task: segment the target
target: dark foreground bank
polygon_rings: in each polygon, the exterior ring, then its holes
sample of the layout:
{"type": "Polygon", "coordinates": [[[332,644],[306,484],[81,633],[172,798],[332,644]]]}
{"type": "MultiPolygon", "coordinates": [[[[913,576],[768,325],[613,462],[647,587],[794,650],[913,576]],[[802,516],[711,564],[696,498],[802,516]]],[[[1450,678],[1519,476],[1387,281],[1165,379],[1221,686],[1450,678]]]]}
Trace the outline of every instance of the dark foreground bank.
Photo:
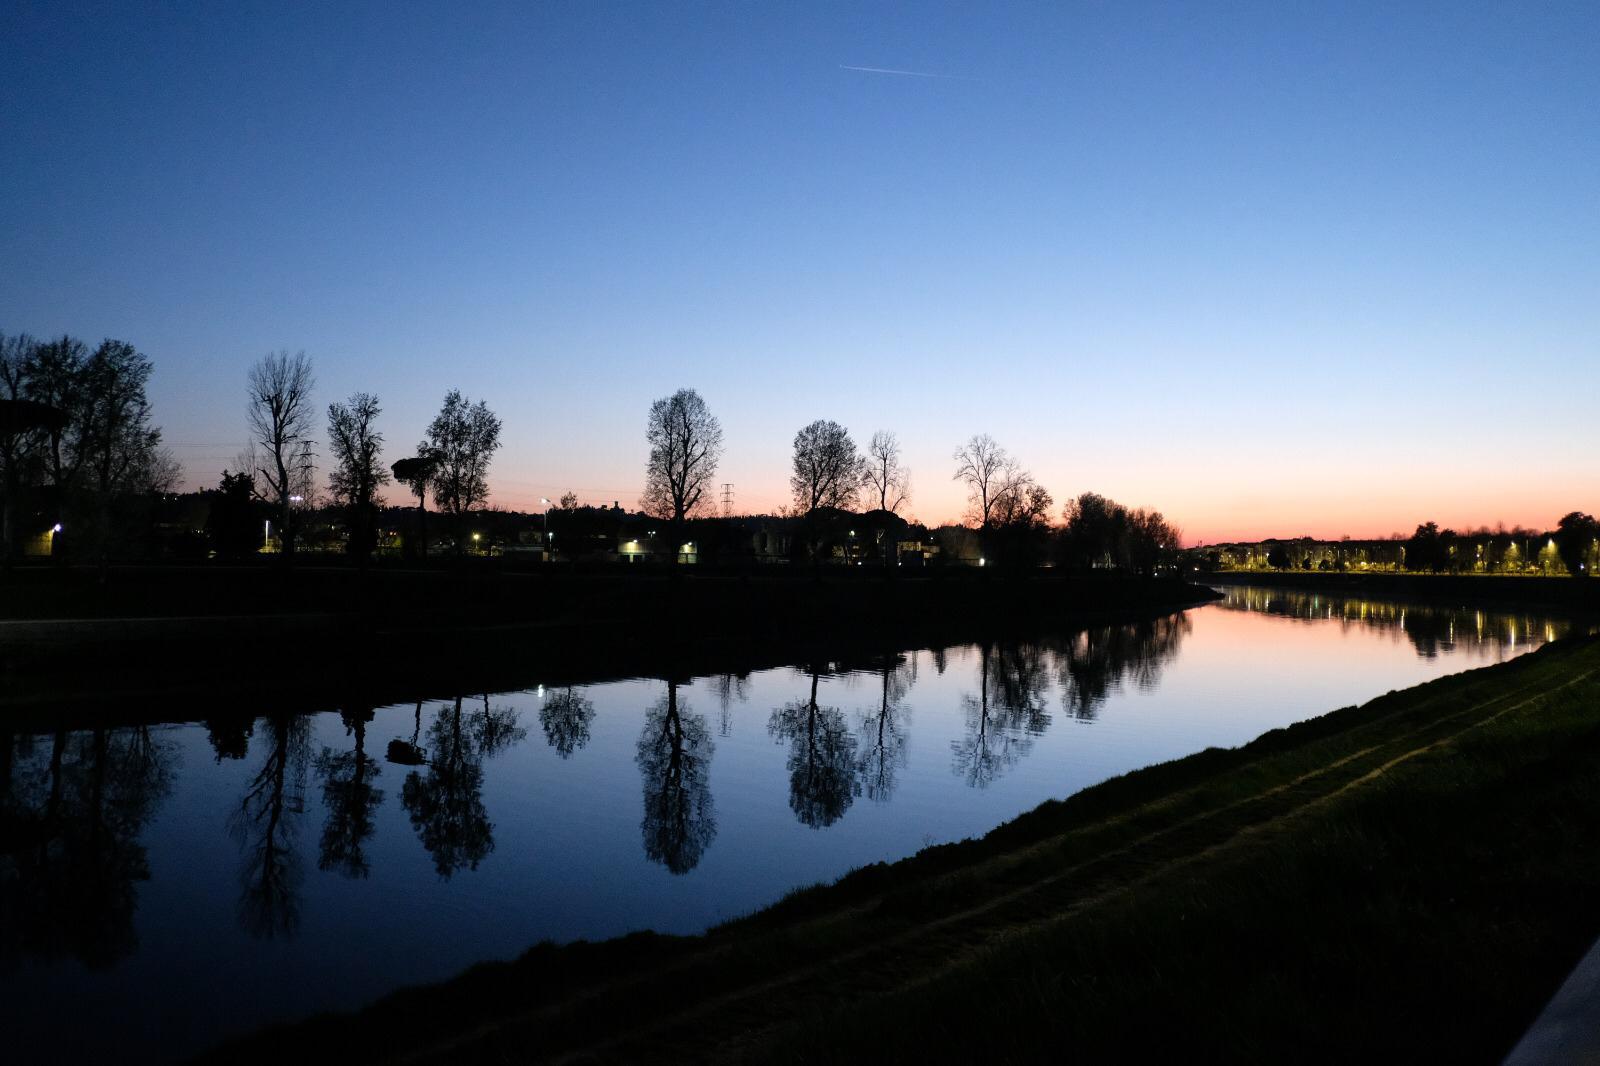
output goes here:
{"type": "Polygon", "coordinates": [[[898,864],[873,866],[695,938],[639,935],[599,944],[536,947],[516,963],[483,965],[442,986],[398,992],[357,1015],[324,1018],[225,1047],[211,1061],[277,1061],[310,1055],[344,1061],[1117,1061],[1160,1057],[1190,1061],[1499,1061],[1600,929],[1593,903],[1600,879],[1600,640],[1568,639],[1506,664],[1453,676],[1267,734],[1240,749],[1210,751],[1124,776],[1032,812],[976,841],[930,849],[898,864]]]}
{"type": "Polygon", "coordinates": [[[375,704],[458,690],[464,676],[480,691],[515,689],[536,678],[546,684],[625,676],[675,677],[848,655],[862,650],[944,645],[997,634],[1027,633],[1175,610],[1216,599],[1216,592],[1175,579],[1023,577],[979,573],[892,579],[848,572],[754,574],[527,571],[471,565],[439,570],[178,567],[113,569],[107,582],[94,569],[13,572],[0,587],[0,704],[29,709],[115,689],[125,718],[142,691],[159,697],[177,686],[199,687],[211,695],[235,692],[282,710],[315,685],[375,704]]]}

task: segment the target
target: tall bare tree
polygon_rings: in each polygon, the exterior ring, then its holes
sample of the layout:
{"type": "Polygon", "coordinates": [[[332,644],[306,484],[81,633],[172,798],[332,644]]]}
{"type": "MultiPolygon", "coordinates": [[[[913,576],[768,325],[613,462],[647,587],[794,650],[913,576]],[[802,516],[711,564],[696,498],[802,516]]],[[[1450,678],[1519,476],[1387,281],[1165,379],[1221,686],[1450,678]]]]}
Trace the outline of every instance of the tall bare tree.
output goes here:
{"type": "Polygon", "coordinates": [[[335,465],[329,476],[329,489],[334,498],[352,511],[350,551],[364,561],[373,550],[373,514],[377,489],[390,481],[390,473],[378,462],[384,440],[374,425],[381,410],[377,397],[363,392],[356,392],[344,403],[331,403],[328,409],[330,448],[335,465]]]}
{"type": "Polygon", "coordinates": [[[817,420],[801,429],[794,438],[793,472],[790,479],[796,509],[802,516],[821,508],[848,509],[855,501],[865,476],[863,461],[846,429],[831,420],[817,420]]]}
{"type": "Polygon", "coordinates": [[[640,502],[643,510],[656,517],[677,524],[696,512],[706,500],[706,490],[712,483],[722,451],[721,425],[694,389],[680,389],[672,395],[655,401],[650,410],[646,435],[650,446],[645,490],[640,502]]]}
{"type": "Polygon", "coordinates": [[[258,494],[279,508],[280,537],[286,565],[292,558],[296,533],[293,511],[294,497],[305,495],[314,413],[311,396],[315,383],[311,361],[303,351],[294,355],[282,351],[266,355],[249,371],[247,413],[252,437],[250,453],[252,473],[265,488],[257,488],[258,494]]]}
{"type": "Polygon", "coordinates": [[[894,433],[880,430],[874,433],[868,446],[865,464],[866,483],[880,510],[895,513],[910,499],[910,472],[902,465],[900,446],[894,433]]]}
{"type": "Polygon", "coordinates": [[[442,409],[429,426],[427,440],[419,445],[419,454],[433,459],[435,466],[432,482],[435,504],[458,520],[456,553],[464,552],[465,517],[470,511],[485,501],[488,493],[487,472],[494,453],[500,445],[501,420],[491,412],[484,401],[470,403],[458,389],[447,393],[442,409]]]}
{"type": "Polygon", "coordinates": [[[993,522],[995,505],[1009,476],[1015,472],[1015,463],[1001,446],[986,434],[974,435],[965,445],[953,454],[957,467],[952,479],[964,482],[969,490],[970,517],[976,520],[981,529],[988,529],[993,522]]]}

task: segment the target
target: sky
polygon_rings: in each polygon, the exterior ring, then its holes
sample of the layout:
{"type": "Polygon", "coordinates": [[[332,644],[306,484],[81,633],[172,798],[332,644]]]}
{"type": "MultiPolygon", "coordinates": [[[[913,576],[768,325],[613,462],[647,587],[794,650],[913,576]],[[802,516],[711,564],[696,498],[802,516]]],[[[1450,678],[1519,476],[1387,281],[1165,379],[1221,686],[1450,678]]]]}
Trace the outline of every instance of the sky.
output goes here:
{"type": "Polygon", "coordinates": [[[951,455],[971,434],[990,433],[1061,501],[1087,490],[1163,511],[1193,543],[1268,536],[1385,535],[1430,520],[1461,528],[1501,522],[1547,528],[1569,509],[1600,510],[1600,4],[694,4],[149,3],[100,6],[8,0],[0,30],[0,332],[127,339],[152,359],[155,415],[191,486],[214,484],[245,443],[245,371],[269,350],[305,350],[316,365],[320,405],[366,390],[380,396],[389,459],[408,456],[449,388],[486,400],[505,422],[491,477],[492,503],[525,510],[570,489],[586,502],[636,504],[643,485],[650,401],[692,386],[720,417],[736,511],[770,512],[787,503],[791,439],[804,423],[830,417],[863,443],[879,428],[897,433],[913,476],[912,516],[937,524],[964,509],[951,455]]]}

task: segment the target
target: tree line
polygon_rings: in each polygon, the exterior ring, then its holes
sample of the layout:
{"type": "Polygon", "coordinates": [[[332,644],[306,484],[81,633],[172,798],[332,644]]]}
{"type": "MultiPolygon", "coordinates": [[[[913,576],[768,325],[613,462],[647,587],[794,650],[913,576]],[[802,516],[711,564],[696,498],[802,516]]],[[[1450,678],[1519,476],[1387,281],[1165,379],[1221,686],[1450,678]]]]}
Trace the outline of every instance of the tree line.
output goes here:
{"type": "MultiPolygon", "coordinates": [[[[1009,565],[1037,565],[1049,560],[1080,569],[1111,567],[1148,574],[1176,559],[1182,534],[1158,512],[1129,508],[1089,492],[1071,501],[1063,508],[1059,527],[1053,521],[1054,498],[1019,461],[989,435],[979,433],[954,452],[952,479],[961,482],[969,492],[964,522],[975,530],[984,564],[991,558],[1009,565]]],[[[884,564],[893,563],[893,545],[885,535],[894,527],[881,518],[896,518],[911,499],[911,473],[905,465],[897,435],[884,429],[874,433],[863,452],[845,427],[830,419],[818,419],[799,429],[793,440],[790,483],[791,503],[784,514],[800,521],[805,548],[814,560],[838,540],[839,526],[859,510],[881,520],[873,524],[884,564]]],[[[723,440],[720,424],[696,390],[684,388],[652,405],[647,432],[650,447],[642,509],[678,530],[692,516],[708,511],[723,440]]]]}
{"type": "Polygon", "coordinates": [[[23,550],[23,516],[37,517],[58,553],[69,543],[81,554],[103,561],[113,554],[119,538],[140,525],[139,507],[152,493],[170,489],[181,475],[177,464],[162,444],[162,430],[153,424],[146,389],[154,365],[128,342],[108,338],[93,348],[70,335],[43,342],[25,334],[0,335],[0,482],[4,496],[0,517],[0,551],[8,562],[23,550]]]}
{"type": "MultiPolygon", "coordinates": [[[[318,429],[326,428],[326,500],[344,519],[349,554],[365,561],[375,550],[380,492],[392,482],[405,485],[418,504],[415,545],[426,552],[428,502],[454,521],[454,549],[463,552],[468,539],[467,517],[489,499],[489,467],[501,443],[502,420],[485,404],[451,389],[411,455],[387,462],[379,396],[362,391],[318,409],[314,367],[307,354],[278,351],[260,358],[246,375],[247,445],[216,486],[209,523],[212,543],[223,556],[251,554],[274,535],[285,562],[293,558],[305,516],[320,503],[318,429]]],[[[129,343],[108,339],[93,349],[69,336],[50,341],[0,334],[0,476],[4,492],[3,545],[7,560],[21,551],[21,510],[50,530],[52,555],[91,553],[105,559],[127,543],[138,527],[140,502],[174,487],[182,471],[162,445],[146,392],[154,364],[129,343]]],[[[1151,573],[1175,552],[1180,534],[1157,513],[1130,509],[1089,493],[1067,504],[1056,523],[1052,495],[992,437],[979,434],[954,451],[952,476],[969,490],[964,521],[978,540],[978,561],[1030,566],[1053,560],[1082,568],[1109,567],[1151,573]]],[[[896,433],[879,429],[861,450],[844,425],[818,418],[795,433],[790,476],[791,503],[781,516],[795,520],[804,556],[816,562],[832,556],[863,512],[869,519],[873,556],[890,566],[913,488],[896,433]]],[[[712,493],[724,446],[721,424],[696,390],[685,388],[652,403],[645,426],[648,451],[640,509],[665,524],[669,543],[677,543],[688,521],[713,514],[712,493]]]]}

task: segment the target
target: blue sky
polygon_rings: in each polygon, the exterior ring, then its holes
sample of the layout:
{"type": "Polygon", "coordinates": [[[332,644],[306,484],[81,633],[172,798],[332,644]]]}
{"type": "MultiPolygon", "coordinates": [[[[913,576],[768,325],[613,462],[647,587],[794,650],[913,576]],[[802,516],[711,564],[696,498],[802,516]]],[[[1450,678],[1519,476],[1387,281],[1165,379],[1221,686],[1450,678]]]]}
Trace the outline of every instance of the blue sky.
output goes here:
{"type": "Polygon", "coordinates": [[[1089,489],[1163,510],[1197,540],[1238,535],[1384,533],[1423,521],[1551,524],[1566,509],[1600,510],[1600,387],[1600,5],[1044,4],[1040,5],[162,4],[96,7],[12,2],[0,22],[0,331],[124,337],[154,359],[157,417],[194,482],[211,482],[244,441],[243,374],[264,351],[304,348],[317,363],[322,403],[363,388],[381,395],[393,458],[407,454],[449,387],[489,400],[507,426],[491,479],[498,503],[523,507],[571,487],[585,500],[634,502],[641,486],[649,401],[685,384],[701,390],[726,427],[724,471],[743,510],[784,503],[792,433],[815,417],[900,433],[914,476],[913,513],[935,522],[960,512],[948,456],[969,434],[988,431],[1017,454],[1059,499],[1089,489]]]}

